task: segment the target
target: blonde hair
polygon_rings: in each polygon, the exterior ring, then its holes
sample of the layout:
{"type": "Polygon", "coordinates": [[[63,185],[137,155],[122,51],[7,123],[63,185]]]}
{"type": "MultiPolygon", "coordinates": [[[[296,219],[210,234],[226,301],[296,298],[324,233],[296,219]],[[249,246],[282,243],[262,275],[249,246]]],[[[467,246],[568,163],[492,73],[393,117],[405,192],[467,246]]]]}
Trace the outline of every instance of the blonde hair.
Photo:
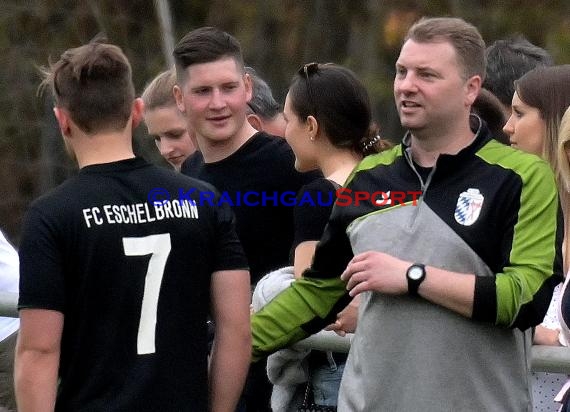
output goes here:
{"type": "Polygon", "coordinates": [[[570,106],[568,106],[560,122],[560,126],[558,132],[557,163],[555,172],[559,188],[559,197],[564,219],[564,240],[565,244],[563,248],[563,257],[565,264],[565,271],[568,271],[568,261],[570,258],[570,163],[567,151],[570,147],[570,106]]]}
{"type": "Polygon", "coordinates": [[[562,185],[561,190],[569,194],[570,190],[570,161],[567,152],[570,147],[570,107],[569,105],[561,119],[558,137],[558,148],[557,152],[558,162],[558,167],[557,174],[559,175],[562,185]]]}
{"type": "Polygon", "coordinates": [[[173,88],[176,83],[176,74],[174,68],[159,73],[145,88],[141,97],[144,103],[145,110],[153,110],[159,108],[174,106],[177,104],[173,92],[173,88]]]}

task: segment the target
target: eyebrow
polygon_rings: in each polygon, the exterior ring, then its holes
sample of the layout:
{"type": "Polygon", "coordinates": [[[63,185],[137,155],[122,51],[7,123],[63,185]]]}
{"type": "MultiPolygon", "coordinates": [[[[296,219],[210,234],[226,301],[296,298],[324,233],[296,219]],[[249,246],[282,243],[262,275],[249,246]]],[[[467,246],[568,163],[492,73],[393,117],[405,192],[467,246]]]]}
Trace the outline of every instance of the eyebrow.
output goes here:
{"type": "Polygon", "coordinates": [[[189,90],[194,91],[205,89],[209,89],[213,86],[205,85],[199,85],[201,86],[196,86],[191,88],[191,89],[189,90]]]}

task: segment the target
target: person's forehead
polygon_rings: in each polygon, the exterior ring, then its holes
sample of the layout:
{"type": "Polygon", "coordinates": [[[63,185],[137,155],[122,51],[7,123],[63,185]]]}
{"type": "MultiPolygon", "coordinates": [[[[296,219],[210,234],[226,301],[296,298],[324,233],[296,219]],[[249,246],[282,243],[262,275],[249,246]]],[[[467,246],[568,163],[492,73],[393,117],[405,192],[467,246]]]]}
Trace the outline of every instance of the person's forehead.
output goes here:
{"type": "Polygon", "coordinates": [[[432,67],[447,66],[451,63],[457,65],[456,51],[450,42],[446,41],[428,42],[418,42],[409,38],[403,45],[396,64],[419,66],[417,67],[432,67]]]}
{"type": "Polygon", "coordinates": [[[524,101],[516,90],[515,91],[512,100],[512,107],[519,108],[523,108],[528,110],[530,109],[534,109],[538,111],[539,111],[539,109],[530,105],[524,101]]]}
{"type": "Polygon", "coordinates": [[[214,83],[228,81],[234,81],[242,76],[243,72],[234,58],[230,57],[224,57],[224,58],[210,62],[193,64],[186,69],[189,81],[194,83],[207,82],[209,83],[214,82],[214,83]]]}
{"type": "Polygon", "coordinates": [[[176,105],[172,104],[173,105],[169,105],[161,106],[150,109],[144,111],[143,116],[145,118],[153,118],[153,119],[157,118],[161,119],[165,118],[169,119],[173,117],[175,118],[179,117],[183,117],[176,105]]]}
{"type": "Polygon", "coordinates": [[[171,125],[176,125],[178,128],[181,123],[185,128],[185,118],[180,113],[176,106],[166,106],[144,111],[144,121],[149,131],[150,132],[163,130],[171,125]]]}

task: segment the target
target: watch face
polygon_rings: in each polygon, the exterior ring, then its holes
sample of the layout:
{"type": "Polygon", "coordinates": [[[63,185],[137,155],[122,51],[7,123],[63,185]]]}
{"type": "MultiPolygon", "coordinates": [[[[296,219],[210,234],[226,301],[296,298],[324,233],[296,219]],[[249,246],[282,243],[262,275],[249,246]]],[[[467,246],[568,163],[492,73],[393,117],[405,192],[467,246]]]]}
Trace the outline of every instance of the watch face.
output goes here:
{"type": "Polygon", "coordinates": [[[415,266],[410,268],[408,273],[408,277],[413,280],[417,280],[421,278],[423,274],[423,271],[421,267],[415,266]]]}

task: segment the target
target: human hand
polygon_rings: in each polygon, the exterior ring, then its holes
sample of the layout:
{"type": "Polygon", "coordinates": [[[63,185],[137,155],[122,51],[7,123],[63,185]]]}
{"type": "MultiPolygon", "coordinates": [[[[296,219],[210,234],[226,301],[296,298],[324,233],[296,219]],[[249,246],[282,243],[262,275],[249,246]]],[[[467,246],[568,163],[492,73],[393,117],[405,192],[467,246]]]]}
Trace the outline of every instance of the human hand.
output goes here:
{"type": "Polygon", "coordinates": [[[337,320],[333,323],[327,326],[324,330],[332,330],[340,336],[344,336],[348,333],[354,333],[356,329],[358,314],[358,308],[360,300],[360,296],[356,296],[347,307],[337,314],[337,320]]]}
{"type": "Polygon", "coordinates": [[[536,326],[534,335],[533,339],[533,343],[538,345],[561,346],[559,339],[560,329],[553,329],[547,328],[541,325],[536,326]]]}
{"type": "Polygon", "coordinates": [[[370,251],[354,256],[341,276],[341,279],[347,282],[346,290],[349,290],[349,295],[353,297],[364,291],[373,291],[395,295],[407,293],[408,289],[406,276],[406,272],[411,263],[399,259],[384,253],[370,251]]]}

